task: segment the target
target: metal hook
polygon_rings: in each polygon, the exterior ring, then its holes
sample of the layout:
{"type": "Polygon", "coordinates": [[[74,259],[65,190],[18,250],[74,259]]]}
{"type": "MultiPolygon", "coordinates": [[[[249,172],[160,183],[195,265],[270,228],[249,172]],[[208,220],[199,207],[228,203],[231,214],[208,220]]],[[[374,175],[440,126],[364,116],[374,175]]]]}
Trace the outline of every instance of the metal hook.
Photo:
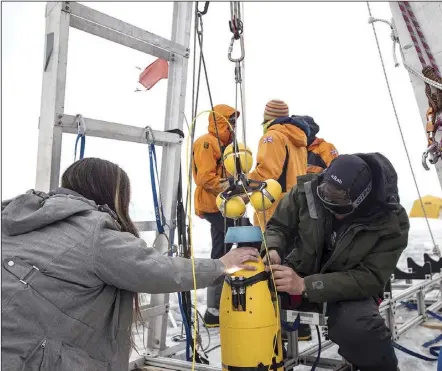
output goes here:
{"type": "Polygon", "coordinates": [[[396,43],[399,43],[399,39],[395,33],[395,29],[394,28],[393,23],[387,20],[375,18],[371,16],[370,16],[368,20],[368,24],[372,24],[376,22],[381,22],[386,24],[390,27],[391,31],[391,35],[390,36],[393,42],[392,49],[393,57],[395,65],[396,68],[400,65],[398,62],[396,54],[396,43]]]}
{"type": "MultiPolygon", "coordinates": [[[[207,14],[207,13],[209,6],[210,2],[208,1],[206,1],[204,7],[203,11],[200,11],[197,7],[197,10],[198,14],[203,15],[207,14]]],[[[198,4],[197,5],[198,7],[198,4]]]]}
{"type": "Polygon", "coordinates": [[[431,165],[435,165],[442,156],[441,149],[439,146],[437,142],[434,142],[429,146],[423,154],[422,157],[422,165],[426,171],[430,170],[430,169],[427,163],[427,158],[431,165]],[[431,157],[428,159],[429,155],[431,157]]]}
{"type": "Polygon", "coordinates": [[[243,61],[245,56],[244,41],[242,34],[241,34],[239,38],[240,42],[241,52],[241,54],[239,58],[232,58],[233,47],[234,45],[235,40],[235,36],[232,37],[231,40],[229,47],[228,54],[228,59],[232,62],[239,62],[243,61]]]}

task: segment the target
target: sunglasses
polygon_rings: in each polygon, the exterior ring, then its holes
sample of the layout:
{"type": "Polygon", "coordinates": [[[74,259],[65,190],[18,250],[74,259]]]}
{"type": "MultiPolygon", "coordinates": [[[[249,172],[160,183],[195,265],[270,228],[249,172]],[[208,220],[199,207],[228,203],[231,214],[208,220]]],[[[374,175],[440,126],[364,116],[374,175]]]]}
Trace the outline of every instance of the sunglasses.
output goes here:
{"type": "Polygon", "coordinates": [[[329,211],[334,214],[342,216],[347,216],[352,214],[356,209],[365,199],[368,196],[372,189],[372,182],[370,182],[366,188],[362,192],[358,198],[353,202],[349,199],[348,202],[341,203],[337,203],[333,202],[327,198],[322,187],[321,186],[317,187],[317,194],[324,207],[329,211]]]}

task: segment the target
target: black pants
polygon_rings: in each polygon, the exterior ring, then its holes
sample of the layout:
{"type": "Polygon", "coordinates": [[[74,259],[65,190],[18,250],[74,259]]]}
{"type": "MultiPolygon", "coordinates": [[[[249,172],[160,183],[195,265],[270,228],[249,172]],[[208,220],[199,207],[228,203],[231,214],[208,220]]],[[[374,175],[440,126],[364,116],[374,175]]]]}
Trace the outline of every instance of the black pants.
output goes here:
{"type": "MultiPolygon", "coordinates": [[[[224,241],[225,233],[229,227],[233,227],[234,223],[233,219],[225,218],[222,215],[220,211],[215,213],[205,213],[203,218],[211,224],[211,234],[212,242],[211,259],[219,259],[232,249],[232,244],[225,244],[224,241]]],[[[219,303],[220,301],[223,283],[207,288],[207,304],[208,308],[212,308],[219,309],[219,303]]],[[[248,246],[260,248],[261,243],[243,243],[238,245],[238,247],[248,246]]],[[[242,218],[238,224],[244,226],[251,226],[250,220],[247,218],[242,218]]]]}
{"type": "Polygon", "coordinates": [[[329,338],[339,346],[339,354],[343,356],[347,361],[359,367],[360,371],[397,371],[398,362],[392,345],[391,334],[379,312],[377,302],[372,298],[355,301],[345,301],[327,304],[328,324],[328,330],[329,338]]]}
{"type": "Polygon", "coordinates": [[[232,244],[224,244],[225,228],[226,226],[226,232],[229,227],[234,226],[234,221],[231,219],[225,219],[220,212],[215,213],[204,213],[204,219],[208,221],[211,225],[212,250],[211,251],[211,259],[219,259],[232,249],[232,244]]]}

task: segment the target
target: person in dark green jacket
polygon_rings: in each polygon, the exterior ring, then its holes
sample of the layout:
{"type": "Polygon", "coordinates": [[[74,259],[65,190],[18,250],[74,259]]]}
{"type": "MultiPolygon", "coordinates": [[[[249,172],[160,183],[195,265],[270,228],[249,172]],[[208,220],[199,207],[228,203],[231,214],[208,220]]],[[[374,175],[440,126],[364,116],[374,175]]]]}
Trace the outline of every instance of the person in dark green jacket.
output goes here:
{"type": "Polygon", "coordinates": [[[398,362],[392,345],[391,334],[379,312],[378,306],[383,297],[384,288],[395,268],[400,255],[408,244],[409,221],[406,211],[400,204],[397,185],[397,173],[388,159],[379,153],[342,155],[332,161],[329,168],[319,174],[309,174],[299,177],[297,185],[282,199],[267,226],[267,244],[277,290],[292,295],[302,295],[304,303],[327,303],[328,329],[330,339],[339,345],[339,353],[362,371],[396,371],[398,362]]]}

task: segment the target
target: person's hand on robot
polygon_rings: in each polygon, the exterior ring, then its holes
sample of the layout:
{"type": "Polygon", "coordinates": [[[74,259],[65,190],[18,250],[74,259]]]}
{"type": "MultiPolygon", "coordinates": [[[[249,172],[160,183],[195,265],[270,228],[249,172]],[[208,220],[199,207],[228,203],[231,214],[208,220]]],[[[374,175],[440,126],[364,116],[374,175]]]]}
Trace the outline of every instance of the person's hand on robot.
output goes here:
{"type": "Polygon", "coordinates": [[[282,261],[281,258],[278,253],[277,250],[273,249],[272,249],[268,251],[268,256],[267,254],[263,257],[263,261],[265,265],[274,264],[280,265],[282,261]],[[270,264],[269,262],[270,259],[270,264]]]}
{"type": "Polygon", "coordinates": [[[249,262],[258,262],[259,258],[259,253],[257,249],[252,247],[243,247],[237,248],[231,250],[225,255],[219,259],[224,265],[226,274],[232,274],[241,270],[247,270],[252,271],[257,270],[255,266],[246,264],[249,262]]]}
{"type": "Polygon", "coordinates": [[[304,279],[301,277],[290,267],[277,264],[273,264],[269,267],[265,267],[269,272],[271,268],[275,282],[276,288],[278,292],[285,292],[291,295],[300,295],[305,291],[305,286],[304,279]]]}

